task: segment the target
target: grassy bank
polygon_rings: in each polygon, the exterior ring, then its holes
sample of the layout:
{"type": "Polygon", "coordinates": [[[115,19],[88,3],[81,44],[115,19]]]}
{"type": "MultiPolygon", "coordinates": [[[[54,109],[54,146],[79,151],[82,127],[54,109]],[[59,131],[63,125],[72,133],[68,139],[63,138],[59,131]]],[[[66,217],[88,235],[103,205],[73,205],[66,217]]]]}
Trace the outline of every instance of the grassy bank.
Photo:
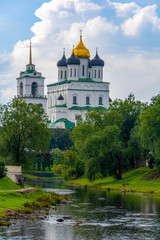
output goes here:
{"type": "Polygon", "coordinates": [[[0,191],[1,189],[0,196],[0,226],[5,225],[10,225],[8,224],[11,219],[17,219],[21,218],[23,219],[25,214],[25,218],[26,220],[26,215],[29,216],[28,214],[36,214],[37,209],[39,211],[55,205],[61,203],[64,198],[64,196],[60,196],[54,192],[50,193],[44,191],[40,189],[35,189],[29,192],[25,189],[20,190],[20,192],[15,192],[14,190],[20,189],[20,187],[12,182],[11,180],[6,177],[2,179],[0,179],[0,191]],[[12,190],[13,191],[8,191],[8,190],[12,190]]]}
{"type": "Polygon", "coordinates": [[[138,168],[138,169],[127,172],[123,174],[123,179],[121,180],[117,180],[112,177],[102,178],[104,179],[98,179],[92,182],[87,179],[88,178],[83,178],[71,181],[69,183],[87,187],[93,187],[105,189],[120,190],[131,191],[136,192],[149,193],[160,194],[160,175],[157,169],[142,168],[138,168]]]}
{"type": "Polygon", "coordinates": [[[0,179],[0,191],[11,190],[20,189],[23,187],[19,186],[12,181],[7,177],[3,177],[5,178],[0,179]]]}

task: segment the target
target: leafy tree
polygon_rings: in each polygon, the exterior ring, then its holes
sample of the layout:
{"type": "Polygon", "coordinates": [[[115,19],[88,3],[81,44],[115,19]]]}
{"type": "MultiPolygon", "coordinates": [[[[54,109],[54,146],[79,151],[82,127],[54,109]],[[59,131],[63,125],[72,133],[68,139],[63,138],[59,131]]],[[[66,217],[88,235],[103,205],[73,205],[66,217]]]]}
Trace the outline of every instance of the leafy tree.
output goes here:
{"type": "Polygon", "coordinates": [[[160,147],[159,149],[160,143],[160,94],[158,95],[152,99],[152,101],[149,107],[144,111],[142,113],[140,117],[140,130],[142,142],[145,149],[149,149],[150,154],[153,158],[152,161],[152,163],[154,158],[155,160],[156,165],[160,168],[160,147]]]}
{"type": "Polygon", "coordinates": [[[47,126],[47,117],[43,109],[38,105],[29,105],[22,99],[15,99],[6,105],[1,106],[0,113],[1,128],[0,145],[0,149],[1,153],[6,157],[8,157],[19,166],[22,165],[28,165],[28,163],[26,164],[28,157],[27,157],[30,153],[30,156],[40,151],[45,152],[48,146],[49,141],[50,137],[50,131],[47,126]]]}
{"type": "Polygon", "coordinates": [[[66,129],[62,129],[56,128],[57,129],[53,129],[52,132],[51,138],[49,146],[49,150],[51,150],[57,148],[63,151],[67,149],[68,149],[73,146],[73,142],[70,138],[70,130],[66,129]]]}
{"type": "Polygon", "coordinates": [[[7,169],[6,169],[5,165],[5,161],[1,158],[0,159],[0,179],[1,179],[6,176],[7,169]]]}
{"type": "Polygon", "coordinates": [[[142,112],[147,106],[147,104],[135,100],[135,97],[131,92],[128,97],[124,101],[120,99],[117,99],[111,103],[110,108],[111,106],[111,110],[115,109],[116,110],[121,114],[122,118],[122,123],[121,130],[122,138],[125,144],[127,145],[127,141],[130,140],[130,135],[131,131],[134,127],[139,116],[142,112]]]}
{"type": "Polygon", "coordinates": [[[76,151],[68,150],[64,152],[59,153],[57,150],[55,155],[54,153],[53,170],[56,174],[58,174],[62,176],[66,179],[71,178],[77,178],[83,175],[84,173],[84,164],[82,160],[80,158],[76,151]],[[62,156],[63,154],[63,158],[62,156]]]}
{"type": "Polygon", "coordinates": [[[122,157],[123,148],[123,143],[121,139],[121,135],[122,117],[118,111],[113,109],[113,110],[109,112],[97,109],[92,111],[88,112],[88,119],[76,127],[71,134],[75,144],[76,149],[77,148],[80,155],[81,159],[84,159],[85,165],[85,171],[89,179],[93,180],[98,177],[103,177],[108,174],[116,176],[117,180],[122,178],[122,168],[124,160],[122,157]]]}

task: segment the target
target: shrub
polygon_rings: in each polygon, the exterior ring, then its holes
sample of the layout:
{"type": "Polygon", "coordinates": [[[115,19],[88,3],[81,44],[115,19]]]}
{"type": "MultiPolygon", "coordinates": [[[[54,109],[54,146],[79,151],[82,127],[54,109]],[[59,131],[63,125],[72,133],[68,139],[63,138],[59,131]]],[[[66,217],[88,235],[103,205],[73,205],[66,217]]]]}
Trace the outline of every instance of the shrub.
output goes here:
{"type": "Polygon", "coordinates": [[[7,169],[6,169],[4,160],[0,159],[0,179],[1,179],[6,176],[7,169]]]}

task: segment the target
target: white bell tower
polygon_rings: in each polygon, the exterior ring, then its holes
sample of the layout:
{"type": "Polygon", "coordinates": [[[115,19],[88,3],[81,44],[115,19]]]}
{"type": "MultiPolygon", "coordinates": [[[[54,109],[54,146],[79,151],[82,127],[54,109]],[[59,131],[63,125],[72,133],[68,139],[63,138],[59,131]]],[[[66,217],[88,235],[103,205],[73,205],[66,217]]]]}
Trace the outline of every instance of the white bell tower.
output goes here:
{"type": "Polygon", "coordinates": [[[38,73],[35,69],[35,65],[33,64],[32,63],[32,51],[31,40],[30,43],[29,62],[30,63],[26,65],[26,70],[20,72],[20,76],[17,79],[17,94],[16,98],[22,98],[29,104],[38,104],[42,107],[44,108],[45,112],[47,112],[47,98],[44,94],[44,79],[45,79],[39,71],[38,73]]]}

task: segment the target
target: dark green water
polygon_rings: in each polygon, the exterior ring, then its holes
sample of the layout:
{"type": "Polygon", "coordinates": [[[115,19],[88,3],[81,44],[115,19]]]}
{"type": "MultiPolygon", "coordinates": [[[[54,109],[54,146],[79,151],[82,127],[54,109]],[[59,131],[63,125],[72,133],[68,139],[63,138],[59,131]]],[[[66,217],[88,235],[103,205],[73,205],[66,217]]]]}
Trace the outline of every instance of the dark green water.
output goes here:
{"type": "Polygon", "coordinates": [[[48,218],[44,220],[32,221],[18,221],[11,226],[0,231],[0,239],[19,240],[17,239],[56,240],[122,240],[160,240],[160,197],[147,196],[142,194],[130,194],[132,193],[122,194],[119,192],[107,192],[95,189],[83,189],[79,188],[75,189],[69,186],[66,186],[60,183],[54,182],[38,182],[34,185],[40,185],[47,190],[53,190],[62,194],[71,193],[71,200],[65,205],[61,205],[55,210],[51,209],[48,218]],[[61,218],[64,216],[68,216],[72,218],[61,223],[57,223],[56,218],[61,218]],[[102,197],[106,198],[103,202],[98,199],[102,197]],[[79,224],[76,222],[82,222],[79,224]]]}

